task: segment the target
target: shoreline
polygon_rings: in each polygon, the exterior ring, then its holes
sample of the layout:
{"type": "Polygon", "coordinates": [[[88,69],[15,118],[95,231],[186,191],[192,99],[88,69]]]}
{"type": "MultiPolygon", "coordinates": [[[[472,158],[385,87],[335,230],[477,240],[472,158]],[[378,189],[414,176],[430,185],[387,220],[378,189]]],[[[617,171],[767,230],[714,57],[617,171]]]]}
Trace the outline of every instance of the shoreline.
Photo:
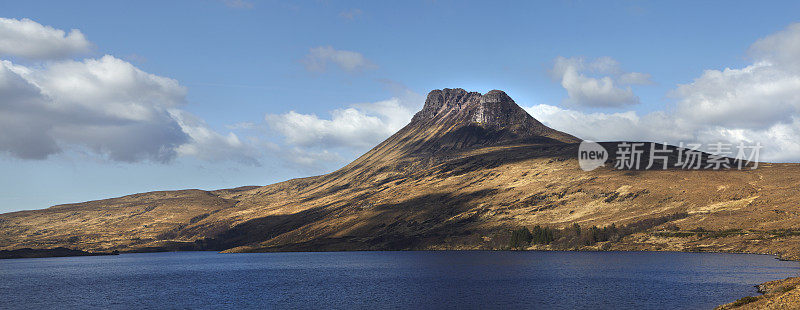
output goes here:
{"type": "MultiPolygon", "coordinates": [[[[527,249],[414,249],[392,250],[343,250],[329,251],[287,250],[230,252],[211,250],[190,250],[160,249],[102,252],[93,252],[69,249],[63,247],[48,249],[35,249],[27,248],[12,250],[0,250],[0,259],[41,258],[64,257],[97,256],[104,256],[126,254],[176,252],[213,252],[219,254],[283,253],[356,252],[431,252],[484,251],[488,252],[501,251],[510,251],[527,252],[531,251],[542,252],[653,252],[688,253],[731,254],[766,255],[781,261],[791,261],[798,262],[798,259],[784,258],[780,254],[733,251],[688,251],[645,249],[639,250],[586,248],[582,249],[548,249],[533,246],[527,249]]],[[[715,308],[719,310],[738,309],[752,309],[800,307],[800,276],[774,280],[754,285],[758,290],[759,295],[744,296],[727,304],[720,305],[715,308]]]]}
{"type": "Polygon", "coordinates": [[[11,250],[0,250],[0,259],[13,259],[36,258],[70,257],[93,256],[104,256],[119,255],[119,251],[105,252],[93,252],[70,249],[62,247],[56,247],[58,248],[44,249],[23,248],[11,250]]]}

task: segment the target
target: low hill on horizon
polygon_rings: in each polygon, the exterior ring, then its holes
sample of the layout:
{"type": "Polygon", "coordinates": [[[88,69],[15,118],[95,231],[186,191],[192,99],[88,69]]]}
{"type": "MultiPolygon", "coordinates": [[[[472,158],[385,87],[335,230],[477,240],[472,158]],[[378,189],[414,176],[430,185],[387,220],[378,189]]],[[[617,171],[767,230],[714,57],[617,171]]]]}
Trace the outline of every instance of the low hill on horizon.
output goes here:
{"type": "Polygon", "coordinates": [[[55,206],[47,209],[0,214],[0,249],[63,247],[89,251],[111,251],[212,250],[232,252],[275,251],[475,249],[503,249],[510,248],[705,251],[768,253],[797,259],[800,253],[800,164],[761,164],[756,170],[617,170],[605,166],[587,173],[579,168],[577,156],[580,139],[548,127],[529,115],[502,91],[494,90],[484,94],[457,89],[431,90],[421,111],[402,129],[348,165],[332,173],[271,184],[213,191],[191,190],[150,192],[110,199],[55,206]]]}

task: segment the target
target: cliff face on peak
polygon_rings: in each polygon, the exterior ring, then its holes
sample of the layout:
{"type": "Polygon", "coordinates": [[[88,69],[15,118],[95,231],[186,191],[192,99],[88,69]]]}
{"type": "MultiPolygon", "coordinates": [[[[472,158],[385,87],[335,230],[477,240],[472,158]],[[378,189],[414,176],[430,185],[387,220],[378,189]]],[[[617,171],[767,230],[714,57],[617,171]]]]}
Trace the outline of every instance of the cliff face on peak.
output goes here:
{"type": "Polygon", "coordinates": [[[416,114],[412,122],[439,121],[462,122],[466,121],[492,127],[545,127],[543,125],[531,117],[514,102],[505,92],[498,90],[493,90],[483,95],[477,92],[467,92],[462,89],[446,89],[440,90],[433,90],[428,95],[423,109],[416,114]]]}
{"type": "Polygon", "coordinates": [[[439,117],[441,120],[446,113],[453,111],[459,111],[469,103],[474,103],[478,101],[481,96],[481,94],[477,92],[468,92],[462,89],[450,89],[446,88],[442,90],[432,90],[428,95],[422,110],[415,114],[415,115],[411,122],[430,120],[439,117]]]}
{"type": "Polygon", "coordinates": [[[751,252],[780,254],[787,258],[800,258],[800,215],[795,208],[800,202],[800,164],[762,164],[757,170],[697,171],[621,171],[603,168],[588,172],[580,170],[577,160],[578,138],[547,127],[529,115],[501,90],[483,94],[457,89],[431,90],[421,111],[402,129],[348,165],[332,173],[273,184],[214,191],[191,190],[142,193],[123,197],[58,206],[47,209],[0,214],[0,250],[61,247],[89,251],[217,250],[230,252],[312,250],[507,249],[512,229],[538,226],[558,230],[580,225],[585,233],[604,233],[572,244],[561,238],[550,244],[530,245],[542,249],[597,249],[751,252]],[[588,229],[593,226],[608,227],[614,224],[619,230],[588,229]]]}
{"type": "Polygon", "coordinates": [[[484,147],[530,143],[551,144],[577,143],[580,139],[565,133],[549,128],[531,116],[503,91],[495,90],[482,94],[475,92],[468,92],[462,89],[446,89],[434,90],[429,93],[423,107],[406,126],[364,156],[373,157],[371,153],[379,152],[381,158],[392,158],[417,155],[428,156],[457,152],[484,147]],[[388,148],[403,151],[392,155],[387,154],[388,148]]]}
{"type": "Polygon", "coordinates": [[[514,102],[505,92],[498,90],[493,90],[483,95],[477,92],[468,92],[462,89],[446,89],[434,90],[429,93],[422,110],[413,117],[408,127],[422,127],[417,129],[425,129],[432,126],[435,130],[433,136],[444,137],[447,133],[467,127],[479,128],[486,132],[495,132],[496,138],[492,141],[487,142],[495,144],[513,142],[518,142],[533,139],[544,141],[543,139],[551,139],[553,143],[578,143],[580,139],[565,133],[549,128],[531,116],[514,102]]]}

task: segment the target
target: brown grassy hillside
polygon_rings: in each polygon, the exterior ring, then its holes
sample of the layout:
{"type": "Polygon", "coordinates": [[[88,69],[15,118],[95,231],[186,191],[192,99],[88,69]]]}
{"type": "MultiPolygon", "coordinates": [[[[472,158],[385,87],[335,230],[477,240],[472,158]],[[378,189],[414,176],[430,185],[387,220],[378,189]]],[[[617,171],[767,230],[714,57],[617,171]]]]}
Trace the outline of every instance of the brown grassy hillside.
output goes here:
{"type": "Polygon", "coordinates": [[[589,172],[580,171],[576,158],[579,139],[544,126],[521,109],[504,92],[470,93],[457,88],[431,91],[422,111],[404,128],[350,164],[330,174],[287,181],[266,186],[214,191],[191,190],[147,193],[117,198],[0,215],[0,249],[69,247],[74,249],[136,251],[175,249],[203,249],[233,251],[425,249],[494,249],[510,247],[511,230],[538,225],[555,232],[552,242],[525,245],[534,248],[706,251],[773,253],[796,259],[800,253],[800,164],[762,164],[757,170],[695,171],[623,171],[604,168],[589,172]],[[611,227],[605,231],[600,239],[591,226],[611,227]],[[570,228],[577,224],[584,229],[572,236],[570,228]]]}

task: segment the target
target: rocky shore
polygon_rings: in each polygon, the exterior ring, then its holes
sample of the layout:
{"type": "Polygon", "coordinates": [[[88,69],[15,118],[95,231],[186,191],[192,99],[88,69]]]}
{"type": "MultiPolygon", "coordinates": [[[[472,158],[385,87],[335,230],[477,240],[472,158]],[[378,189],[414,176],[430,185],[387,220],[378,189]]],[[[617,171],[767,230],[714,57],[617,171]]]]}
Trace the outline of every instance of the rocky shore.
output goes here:
{"type": "Polygon", "coordinates": [[[758,291],[763,295],[757,296],[749,296],[743,297],[733,302],[717,307],[718,310],[737,309],[800,309],[800,289],[797,288],[800,286],[800,277],[791,277],[786,279],[771,281],[758,285],[758,291]]]}

